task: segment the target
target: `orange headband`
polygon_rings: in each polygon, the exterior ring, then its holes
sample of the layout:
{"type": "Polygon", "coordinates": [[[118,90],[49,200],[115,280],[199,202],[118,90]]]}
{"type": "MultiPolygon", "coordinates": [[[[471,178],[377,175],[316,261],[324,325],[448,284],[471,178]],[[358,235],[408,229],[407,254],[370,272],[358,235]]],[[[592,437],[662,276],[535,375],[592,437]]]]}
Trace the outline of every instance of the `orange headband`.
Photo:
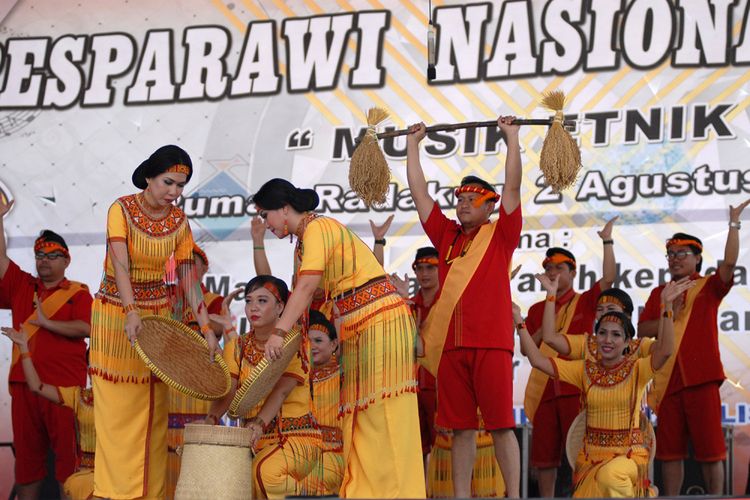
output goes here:
{"type": "Polygon", "coordinates": [[[166,172],[173,173],[181,173],[189,176],[191,172],[191,168],[188,166],[181,164],[176,164],[166,170],[166,172]]]}
{"type": "Polygon", "coordinates": [[[564,263],[568,263],[572,265],[575,270],[576,266],[576,261],[565,255],[560,253],[556,253],[551,256],[544,259],[542,263],[543,268],[546,268],[547,264],[551,263],[556,264],[564,263]]]}
{"type": "Polygon", "coordinates": [[[198,256],[202,259],[206,266],[210,265],[209,264],[208,258],[204,251],[198,246],[194,244],[193,251],[194,256],[198,256]]]}
{"type": "Polygon", "coordinates": [[[48,254],[57,251],[61,252],[66,258],[70,257],[68,250],[60,244],[56,242],[50,241],[40,240],[36,240],[34,247],[34,253],[42,252],[48,254]]]}
{"type": "Polygon", "coordinates": [[[440,260],[436,257],[422,257],[424,258],[415,259],[415,260],[412,265],[412,269],[415,270],[417,265],[423,263],[438,266],[440,260]]]}
{"type": "Polygon", "coordinates": [[[697,241],[692,239],[678,239],[675,238],[667,240],[666,245],[667,250],[671,246],[675,245],[680,246],[693,246],[698,247],[700,252],[702,252],[703,248],[701,244],[697,241]]]}
{"type": "Polygon", "coordinates": [[[624,328],[625,326],[621,318],[618,317],[610,314],[605,314],[600,320],[600,324],[604,322],[611,322],[619,325],[623,327],[624,328]]]}
{"type": "Polygon", "coordinates": [[[330,337],[330,333],[329,329],[325,325],[316,323],[314,324],[310,324],[307,331],[316,330],[324,332],[330,337]]]}
{"type": "Polygon", "coordinates": [[[263,287],[267,290],[276,298],[278,302],[283,303],[283,301],[281,298],[280,293],[278,289],[273,283],[267,282],[265,283],[264,283],[263,287]]]}
{"type": "Polygon", "coordinates": [[[479,208],[485,201],[493,201],[493,205],[500,199],[500,195],[493,191],[474,185],[466,185],[456,188],[454,194],[456,198],[463,193],[476,193],[482,195],[474,200],[472,204],[475,208],[479,208]]]}
{"type": "Polygon", "coordinates": [[[624,304],[618,299],[614,296],[610,295],[606,295],[604,296],[600,296],[600,297],[597,302],[599,304],[611,303],[617,305],[623,309],[624,311],[625,307],[624,304]]]}

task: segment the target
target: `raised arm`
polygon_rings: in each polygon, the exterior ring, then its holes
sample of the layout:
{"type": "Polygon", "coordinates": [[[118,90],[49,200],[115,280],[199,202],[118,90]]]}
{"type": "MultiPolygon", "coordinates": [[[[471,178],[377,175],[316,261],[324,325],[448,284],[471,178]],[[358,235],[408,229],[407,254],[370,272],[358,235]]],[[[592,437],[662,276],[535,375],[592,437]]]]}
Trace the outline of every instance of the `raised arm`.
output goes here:
{"type": "Polygon", "coordinates": [[[556,330],[556,317],[555,304],[558,286],[558,279],[556,275],[553,281],[544,273],[534,275],[547,293],[545,301],[541,331],[542,335],[542,340],[557,352],[562,355],[566,355],[570,354],[570,347],[564,335],[556,330]]]}
{"type": "Polygon", "coordinates": [[[22,367],[26,381],[30,391],[51,401],[58,404],[61,403],[59,394],[56,387],[42,382],[34,365],[28,347],[28,338],[25,330],[20,332],[12,328],[1,327],[2,333],[8,337],[14,344],[18,345],[20,350],[22,367]]]}
{"type": "Polygon", "coordinates": [[[407,138],[407,178],[410,192],[415,204],[421,222],[426,222],[434,206],[434,200],[429,194],[427,184],[421,164],[420,159],[419,144],[426,134],[426,128],[423,122],[411,126],[407,138]]]}
{"type": "Polygon", "coordinates": [[[384,259],[385,237],[389,229],[395,214],[391,214],[382,225],[377,225],[371,220],[369,221],[373,237],[374,238],[373,253],[381,266],[384,266],[384,259]]]}
{"type": "Polygon", "coordinates": [[[739,231],[741,223],[740,221],[741,215],[746,206],[750,203],[750,199],[735,207],[730,205],[729,210],[729,226],[727,238],[725,246],[724,257],[718,268],[718,272],[721,278],[724,283],[731,283],[733,278],[734,268],[737,262],[739,251],[739,231]]]}
{"type": "Polygon", "coordinates": [[[265,250],[264,241],[264,237],[266,230],[266,225],[262,218],[255,216],[251,222],[251,233],[253,244],[253,261],[256,275],[272,275],[270,264],[269,264],[265,250]]]}
{"type": "Polygon", "coordinates": [[[602,278],[600,281],[600,289],[603,291],[609,289],[616,279],[616,261],[614,251],[614,242],[612,238],[612,230],[615,222],[620,216],[615,216],[609,220],[598,234],[602,240],[603,246],[602,278]]]}
{"type": "Polygon", "coordinates": [[[556,375],[552,361],[546,356],[542,354],[527,330],[518,305],[513,302],[513,318],[516,329],[519,336],[521,352],[528,358],[531,365],[552,377],[556,375]]]}
{"type": "Polygon", "coordinates": [[[50,319],[45,315],[38,297],[34,297],[38,319],[29,321],[30,324],[41,327],[59,335],[73,339],[87,337],[90,335],[90,325],[86,321],[80,320],[59,321],[50,319]]]}
{"type": "Polygon", "coordinates": [[[10,261],[9,257],[7,255],[7,246],[5,236],[3,220],[4,216],[8,213],[13,205],[14,201],[6,202],[0,196],[0,279],[3,278],[8,268],[10,261]]]}
{"type": "Polygon", "coordinates": [[[500,116],[497,121],[499,127],[505,135],[507,149],[507,153],[505,165],[505,179],[502,191],[502,197],[501,202],[504,210],[507,214],[513,212],[520,203],[520,191],[522,175],[522,166],[520,152],[519,132],[520,126],[511,124],[516,117],[510,116],[500,116]]]}
{"type": "Polygon", "coordinates": [[[678,281],[666,284],[661,293],[661,307],[662,313],[659,319],[658,332],[656,340],[651,350],[652,359],[651,364],[655,371],[661,368],[668,359],[674,352],[673,307],[674,300],[687,290],[695,286],[696,282],[691,280],[688,276],[678,281]]]}

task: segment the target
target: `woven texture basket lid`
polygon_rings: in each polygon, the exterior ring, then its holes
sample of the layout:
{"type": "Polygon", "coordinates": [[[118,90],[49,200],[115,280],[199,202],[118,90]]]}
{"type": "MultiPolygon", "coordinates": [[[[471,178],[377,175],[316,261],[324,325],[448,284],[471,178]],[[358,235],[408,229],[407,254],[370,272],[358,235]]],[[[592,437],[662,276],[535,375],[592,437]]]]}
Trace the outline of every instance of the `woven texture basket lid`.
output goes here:
{"type": "MultiPolygon", "coordinates": [[[[570,467],[575,468],[576,461],[579,453],[583,445],[586,431],[586,410],[582,410],[577,416],[572,423],[567,434],[565,451],[570,467]]],[[[645,415],[641,414],[640,423],[640,427],[644,437],[644,446],[649,447],[649,461],[653,461],[656,449],[656,442],[654,430],[651,423],[645,415]]]]}
{"type": "Polygon", "coordinates": [[[214,356],[214,362],[210,362],[208,355],[208,344],[202,336],[184,324],[172,319],[154,315],[142,317],[143,327],[135,342],[135,349],[141,358],[156,376],[172,388],[189,396],[204,400],[217,400],[226,395],[232,386],[228,368],[222,357],[218,354],[214,356]]]}
{"type": "Polygon", "coordinates": [[[301,331],[297,325],[284,337],[281,358],[272,362],[264,357],[253,370],[237,391],[230,405],[228,413],[235,418],[244,416],[269,394],[299,349],[301,341],[301,331]]]}

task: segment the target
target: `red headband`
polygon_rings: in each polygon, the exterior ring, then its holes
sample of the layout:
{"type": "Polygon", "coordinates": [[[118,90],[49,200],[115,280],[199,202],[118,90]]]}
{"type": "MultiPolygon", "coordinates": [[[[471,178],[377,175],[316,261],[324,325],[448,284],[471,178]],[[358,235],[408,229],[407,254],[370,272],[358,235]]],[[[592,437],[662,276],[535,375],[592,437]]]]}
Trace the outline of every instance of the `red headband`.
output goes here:
{"type": "Polygon", "coordinates": [[[436,257],[424,257],[422,258],[415,259],[412,265],[412,269],[415,270],[417,265],[422,263],[431,265],[438,266],[440,260],[436,257]]]}
{"type": "Polygon", "coordinates": [[[194,244],[193,251],[194,256],[197,256],[202,259],[205,265],[208,266],[209,264],[208,258],[204,251],[198,246],[199,245],[194,244]]]}
{"type": "Polygon", "coordinates": [[[191,168],[188,166],[181,164],[176,164],[166,170],[166,172],[171,173],[181,173],[189,176],[191,172],[191,168]]]}
{"type": "Polygon", "coordinates": [[[495,192],[479,186],[473,185],[464,185],[455,189],[454,194],[456,198],[463,193],[476,193],[482,195],[474,200],[473,203],[474,207],[479,208],[485,201],[491,201],[495,204],[500,199],[500,195],[495,192]]]}
{"type": "Polygon", "coordinates": [[[702,244],[697,241],[692,239],[683,239],[674,238],[667,240],[666,245],[667,250],[671,246],[677,245],[678,246],[693,246],[698,247],[701,253],[703,249],[702,244]]]}
{"type": "Polygon", "coordinates": [[[623,303],[618,299],[614,296],[610,295],[603,295],[605,296],[600,296],[597,302],[599,304],[611,303],[617,305],[623,309],[625,309],[625,307],[623,303]]]}
{"type": "Polygon", "coordinates": [[[576,261],[565,255],[561,253],[557,253],[545,258],[542,263],[543,268],[546,268],[547,264],[551,263],[556,264],[564,263],[568,263],[572,265],[575,270],[576,266],[576,261]]]}
{"type": "Polygon", "coordinates": [[[60,244],[56,242],[38,239],[35,243],[34,248],[34,253],[42,252],[48,254],[57,251],[61,252],[66,258],[70,257],[68,250],[60,244]]]}
{"type": "Polygon", "coordinates": [[[278,302],[283,303],[280,293],[278,289],[274,284],[270,282],[263,283],[263,287],[267,290],[276,298],[278,302]]]}

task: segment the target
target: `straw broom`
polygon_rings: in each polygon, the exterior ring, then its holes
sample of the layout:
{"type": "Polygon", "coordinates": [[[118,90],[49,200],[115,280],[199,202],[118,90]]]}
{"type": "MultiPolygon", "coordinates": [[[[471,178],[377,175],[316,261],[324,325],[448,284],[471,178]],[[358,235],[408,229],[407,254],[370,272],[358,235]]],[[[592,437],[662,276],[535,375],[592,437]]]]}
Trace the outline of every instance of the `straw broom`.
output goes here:
{"type": "MultiPolygon", "coordinates": [[[[556,193],[573,185],[581,166],[579,149],[576,142],[564,128],[574,126],[576,122],[563,119],[564,94],[560,91],[554,91],[545,95],[541,103],[556,113],[553,119],[516,119],[513,124],[524,125],[548,125],[550,129],[544,141],[540,159],[540,167],[547,183],[556,193]]],[[[376,126],[388,117],[388,112],[381,108],[371,108],[367,115],[368,129],[352,155],[349,172],[349,181],[352,189],[368,207],[385,202],[390,178],[390,169],[378,143],[378,139],[408,135],[408,129],[376,133],[376,126]]],[[[469,128],[497,127],[497,120],[490,120],[431,126],[426,128],[426,132],[437,131],[450,131],[469,128]]]]}

